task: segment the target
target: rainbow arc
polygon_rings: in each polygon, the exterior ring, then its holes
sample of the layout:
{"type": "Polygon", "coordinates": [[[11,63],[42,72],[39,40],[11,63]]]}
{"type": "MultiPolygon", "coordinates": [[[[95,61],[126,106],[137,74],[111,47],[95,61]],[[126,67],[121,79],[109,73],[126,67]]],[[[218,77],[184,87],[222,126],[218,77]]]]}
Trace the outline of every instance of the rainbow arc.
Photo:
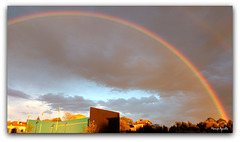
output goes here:
{"type": "Polygon", "coordinates": [[[9,26],[26,21],[36,19],[48,17],[59,16],[83,16],[96,18],[110,21],[132,28],[153,39],[168,49],[180,59],[196,76],[204,87],[208,93],[216,107],[217,111],[218,109],[219,114],[223,119],[228,120],[229,118],[219,98],[210,85],[204,77],[197,68],[197,67],[193,65],[187,57],[182,54],[179,50],[162,38],[147,29],[136,24],[119,18],[107,15],[98,13],[87,12],[77,11],[59,11],[55,12],[50,12],[33,14],[16,18],[12,19],[7,22],[8,26],[9,26]]]}

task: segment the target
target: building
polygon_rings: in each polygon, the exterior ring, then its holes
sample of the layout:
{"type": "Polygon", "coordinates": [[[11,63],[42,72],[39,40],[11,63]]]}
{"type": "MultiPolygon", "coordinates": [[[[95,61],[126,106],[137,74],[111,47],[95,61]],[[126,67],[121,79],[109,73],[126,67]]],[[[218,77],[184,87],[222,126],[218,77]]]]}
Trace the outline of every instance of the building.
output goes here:
{"type": "Polygon", "coordinates": [[[145,126],[151,126],[152,124],[152,122],[147,119],[145,120],[139,119],[141,120],[137,120],[137,121],[133,123],[133,127],[130,127],[131,132],[132,131],[135,131],[140,128],[143,128],[145,126]]]}
{"type": "Polygon", "coordinates": [[[7,127],[8,133],[24,133],[26,130],[26,122],[16,121],[8,121],[7,123],[7,127]]]}
{"type": "Polygon", "coordinates": [[[117,112],[106,110],[95,108],[91,107],[90,110],[90,121],[93,122],[93,120],[95,124],[99,129],[99,133],[119,133],[119,121],[120,121],[119,117],[119,113],[117,112]]]}
{"type": "MultiPolygon", "coordinates": [[[[24,129],[23,132],[30,133],[82,133],[93,132],[91,131],[87,131],[94,127],[90,127],[93,123],[90,122],[94,122],[94,125],[98,133],[119,133],[119,113],[117,112],[106,110],[91,107],[90,110],[90,118],[80,114],[81,115],[72,115],[72,116],[71,120],[65,121],[61,121],[61,119],[59,118],[55,118],[51,120],[50,119],[40,120],[32,120],[28,119],[24,129]]],[[[10,129],[10,124],[9,123],[9,127],[10,129]]]]}
{"type": "Polygon", "coordinates": [[[61,121],[50,121],[32,120],[27,120],[27,126],[31,127],[32,125],[32,129],[31,129],[26,133],[86,133],[85,129],[86,129],[88,125],[89,117],[85,117],[87,118],[75,119],[76,120],[61,121]]]}

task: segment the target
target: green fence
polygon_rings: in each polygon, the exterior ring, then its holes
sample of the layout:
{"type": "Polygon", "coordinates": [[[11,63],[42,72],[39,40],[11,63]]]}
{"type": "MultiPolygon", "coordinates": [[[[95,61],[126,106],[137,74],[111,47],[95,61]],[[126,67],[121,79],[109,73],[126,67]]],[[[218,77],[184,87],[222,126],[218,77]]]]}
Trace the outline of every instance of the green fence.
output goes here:
{"type": "Polygon", "coordinates": [[[31,129],[27,132],[30,133],[86,133],[84,128],[88,127],[89,117],[86,118],[78,119],[65,121],[53,122],[48,121],[32,120],[27,120],[27,128],[29,128],[31,129]],[[31,128],[29,127],[34,126],[31,128]]]}

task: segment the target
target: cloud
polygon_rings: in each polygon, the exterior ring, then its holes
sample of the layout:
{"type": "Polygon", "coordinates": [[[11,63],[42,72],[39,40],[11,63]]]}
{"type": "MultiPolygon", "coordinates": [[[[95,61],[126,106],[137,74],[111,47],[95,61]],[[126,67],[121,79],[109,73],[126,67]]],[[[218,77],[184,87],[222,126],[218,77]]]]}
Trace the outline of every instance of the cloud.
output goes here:
{"type": "Polygon", "coordinates": [[[118,98],[120,99],[110,99],[106,101],[102,101],[102,100],[95,102],[91,100],[86,99],[82,96],[70,96],[63,94],[53,94],[51,93],[39,96],[38,101],[42,102],[52,110],[57,111],[60,104],[62,111],[78,112],[82,113],[83,112],[88,112],[90,107],[98,107],[109,110],[120,112],[121,116],[125,116],[131,118],[135,121],[140,118],[145,119],[149,119],[155,123],[164,124],[170,126],[175,122],[175,117],[177,116],[179,121],[185,121],[192,120],[195,122],[202,121],[202,117],[198,116],[205,116],[204,119],[210,116],[216,117],[219,114],[212,114],[212,110],[207,108],[214,108],[210,100],[204,100],[205,98],[201,96],[197,95],[193,93],[181,92],[171,92],[173,93],[172,97],[164,97],[162,98],[157,95],[153,95],[146,97],[137,98],[133,97],[128,99],[118,98]],[[203,110],[206,113],[202,114],[203,110]]]}
{"type": "Polygon", "coordinates": [[[56,110],[55,111],[59,109],[59,105],[63,111],[69,111],[73,112],[80,111],[87,111],[91,108],[90,107],[97,105],[93,101],[85,99],[81,96],[68,96],[64,94],[54,94],[50,93],[48,94],[42,95],[37,98],[38,101],[42,101],[43,102],[52,108],[52,110],[56,110]]]}
{"type": "Polygon", "coordinates": [[[43,112],[45,113],[52,114],[52,111],[48,110],[46,111],[43,112]]]}
{"type": "Polygon", "coordinates": [[[13,90],[15,89],[8,88],[7,95],[8,93],[8,96],[17,98],[26,99],[30,99],[33,98],[29,95],[24,93],[24,92],[17,90],[13,90]]]}
{"type": "MultiPolygon", "coordinates": [[[[114,99],[99,103],[113,109],[117,109],[119,105],[122,112],[127,113],[123,108],[128,109],[121,105],[125,103],[131,113],[142,112],[139,108],[151,112],[155,107],[162,110],[148,115],[153,118],[165,121],[187,114],[188,118],[194,115],[204,119],[211,115],[218,116],[218,113],[205,89],[197,78],[184,63],[164,46],[145,35],[125,26],[115,23],[94,18],[69,16],[59,16],[57,17],[48,17],[40,19],[36,19],[11,26],[8,26],[8,82],[21,88],[31,88],[44,89],[49,92],[53,90],[61,92],[67,83],[71,86],[68,79],[73,78],[77,80],[86,79],[111,88],[117,88],[112,90],[113,94],[115,92],[133,89],[156,92],[161,98],[155,96],[148,98],[114,99]],[[132,105],[140,104],[138,109],[132,105]]],[[[101,12],[126,19],[143,26],[164,38],[173,45],[180,51],[203,73],[221,99],[223,103],[232,115],[232,79],[232,11],[231,7],[184,7],[182,8],[170,7],[83,7],[73,9],[83,9],[96,12],[101,12]],[[189,15],[190,14],[201,22],[195,22],[189,15]],[[222,41],[224,41],[230,48],[223,47],[222,41]],[[219,35],[223,39],[219,41],[215,35],[219,35]],[[203,27],[210,27],[210,32],[203,27]],[[217,16],[220,12],[221,17],[217,16]]],[[[43,102],[47,103],[57,111],[59,103],[52,98],[56,98],[63,103],[71,101],[77,106],[82,106],[73,100],[77,99],[81,102],[87,101],[82,107],[85,111],[90,104],[96,105],[93,101],[84,99],[83,97],[69,96],[51,93],[40,96],[43,102]],[[46,100],[49,97],[51,101],[46,100]]],[[[30,8],[22,7],[24,13],[50,10],[54,7],[47,7],[30,8]]],[[[66,103],[64,109],[76,111],[78,109],[66,103]]],[[[22,11],[20,7],[15,12],[12,6],[13,11],[10,15],[18,14],[18,11],[22,11]]],[[[72,85],[69,90],[76,88],[76,85],[72,85]]],[[[70,7],[66,7],[63,9],[70,9],[70,7]]]]}
{"type": "MultiPolygon", "coordinates": [[[[45,110],[50,110],[50,107],[43,103],[39,101],[37,101],[33,99],[29,100],[15,99],[8,99],[8,113],[7,119],[17,121],[15,120],[25,121],[28,117],[30,114],[30,119],[35,119],[39,116],[41,116],[42,112],[47,111],[45,110]]],[[[55,113],[54,116],[57,116],[57,113],[55,113]]],[[[47,117],[45,116],[44,116],[45,118],[47,117]]]]}
{"type": "Polygon", "coordinates": [[[150,97],[145,97],[137,98],[133,97],[129,99],[125,99],[121,98],[117,99],[110,99],[107,101],[100,101],[96,102],[102,107],[109,110],[117,111],[121,113],[121,117],[124,116],[131,118],[135,121],[138,119],[149,119],[154,123],[163,124],[169,126],[173,125],[177,121],[190,121],[196,123],[201,121],[210,116],[218,118],[218,114],[215,111],[215,107],[209,99],[205,99],[205,97],[199,95],[194,93],[186,92],[171,92],[173,93],[172,97],[168,97],[160,98],[156,95],[148,96],[150,97]]]}
{"type": "Polygon", "coordinates": [[[163,91],[190,90],[194,90],[199,88],[199,81],[184,63],[165,47],[147,36],[125,26],[97,19],[86,17],[81,17],[77,19],[74,17],[66,17],[62,18],[52,17],[50,19],[31,21],[14,26],[8,28],[8,32],[9,38],[8,42],[9,46],[8,60],[9,68],[9,80],[15,82],[24,81],[24,83],[30,85],[35,84],[43,88],[47,87],[56,86],[67,78],[84,78],[107,86],[125,89],[137,89],[163,91]],[[98,23],[97,25],[93,23],[98,23]]]}

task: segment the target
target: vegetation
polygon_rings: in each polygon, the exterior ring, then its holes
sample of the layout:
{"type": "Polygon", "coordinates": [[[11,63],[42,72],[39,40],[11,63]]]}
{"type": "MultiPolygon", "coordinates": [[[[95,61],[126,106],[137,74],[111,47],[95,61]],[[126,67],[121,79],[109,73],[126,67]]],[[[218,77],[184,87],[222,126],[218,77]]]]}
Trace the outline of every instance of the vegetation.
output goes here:
{"type": "Polygon", "coordinates": [[[34,125],[33,127],[32,123],[31,123],[27,125],[26,128],[26,133],[32,133],[34,129],[34,125]]]}
{"type": "Polygon", "coordinates": [[[87,127],[83,127],[83,132],[86,133],[98,133],[99,131],[99,127],[95,124],[94,119],[93,121],[89,121],[89,123],[87,127]]]}
{"type": "Polygon", "coordinates": [[[81,114],[78,114],[74,115],[69,112],[64,112],[63,121],[65,121],[77,119],[81,118],[85,118],[87,117],[81,114]]]}
{"type": "Polygon", "coordinates": [[[50,121],[55,122],[57,122],[58,120],[58,122],[61,121],[62,121],[60,117],[56,118],[54,118],[50,121]]]}
{"type": "Polygon", "coordinates": [[[120,132],[123,132],[121,133],[128,131],[130,129],[130,125],[134,124],[133,123],[133,120],[129,118],[127,118],[124,116],[120,118],[120,132]]]}
{"type": "MultiPolygon", "coordinates": [[[[175,122],[175,125],[174,125],[169,128],[163,125],[164,126],[161,126],[157,124],[151,125],[152,126],[147,125],[141,128],[137,129],[134,133],[232,133],[233,127],[233,122],[231,119],[227,122],[226,120],[220,118],[220,119],[216,121],[216,120],[210,117],[206,120],[206,121],[198,123],[197,125],[192,123],[188,121],[187,123],[185,122],[175,122]]],[[[130,132],[134,132],[132,131],[127,131],[130,132]]]]}
{"type": "Polygon", "coordinates": [[[70,120],[71,120],[72,114],[69,112],[64,112],[63,120],[65,121],[70,120]]]}
{"type": "MultiPolygon", "coordinates": [[[[167,126],[163,125],[148,123],[144,123],[147,122],[145,121],[150,122],[149,120],[143,120],[141,119],[134,123],[133,124],[133,120],[124,116],[122,118],[121,116],[119,123],[120,133],[232,133],[233,131],[233,120],[231,120],[231,119],[227,121],[221,118],[217,120],[211,117],[207,118],[205,121],[194,124],[189,121],[187,122],[175,122],[175,124],[168,128],[167,126]]],[[[83,128],[83,132],[86,133],[98,133],[100,129],[95,123],[94,120],[93,121],[89,121],[88,126],[84,127],[83,128]]],[[[72,115],[70,112],[64,112],[64,116],[62,118],[65,121],[74,119],[73,116],[79,117],[83,117],[84,116],[80,114],[76,115],[72,115]]],[[[34,125],[31,124],[33,123],[29,123],[26,127],[26,133],[32,133],[34,129],[34,125]]],[[[54,122],[61,121],[61,118],[53,118],[51,121],[54,122]]],[[[40,120],[39,116],[36,120],[40,120]]]]}

